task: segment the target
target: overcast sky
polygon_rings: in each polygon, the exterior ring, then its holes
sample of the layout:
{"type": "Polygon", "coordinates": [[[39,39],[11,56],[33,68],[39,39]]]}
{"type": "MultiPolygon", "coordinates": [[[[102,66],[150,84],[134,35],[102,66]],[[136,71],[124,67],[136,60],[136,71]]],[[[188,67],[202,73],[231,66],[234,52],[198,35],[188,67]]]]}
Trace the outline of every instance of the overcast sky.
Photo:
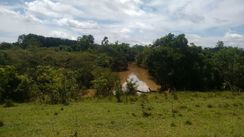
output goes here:
{"type": "Polygon", "coordinates": [[[176,34],[185,33],[189,41],[202,46],[213,47],[218,40],[224,41],[226,45],[238,46],[244,48],[244,0],[0,0],[0,42],[5,41],[12,42],[17,40],[18,35],[32,33],[47,36],[51,36],[64,38],[75,39],[79,36],[86,34],[92,34],[99,43],[104,36],[108,36],[111,43],[117,40],[120,42],[126,42],[132,44],[147,44],[152,42],[156,39],[168,33],[172,33],[176,34]]]}

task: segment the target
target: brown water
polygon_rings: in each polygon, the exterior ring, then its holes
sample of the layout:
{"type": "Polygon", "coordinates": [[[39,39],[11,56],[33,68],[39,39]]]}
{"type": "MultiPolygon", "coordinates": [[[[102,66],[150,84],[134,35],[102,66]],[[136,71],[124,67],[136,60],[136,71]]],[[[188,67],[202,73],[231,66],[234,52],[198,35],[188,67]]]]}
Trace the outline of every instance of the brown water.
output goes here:
{"type": "Polygon", "coordinates": [[[123,85],[129,77],[132,74],[136,76],[140,81],[145,82],[148,87],[152,90],[157,90],[161,87],[153,81],[148,73],[146,69],[143,68],[138,66],[134,63],[130,63],[128,66],[128,70],[127,71],[119,72],[119,75],[121,80],[121,84],[123,85]]]}
{"type": "MultiPolygon", "coordinates": [[[[131,73],[128,77],[128,79],[126,80],[131,81],[134,83],[135,83],[136,87],[137,90],[143,92],[150,92],[150,90],[148,86],[145,82],[140,80],[135,74],[131,73]]],[[[124,82],[122,85],[122,89],[125,93],[127,90],[127,82],[124,82]]]]}

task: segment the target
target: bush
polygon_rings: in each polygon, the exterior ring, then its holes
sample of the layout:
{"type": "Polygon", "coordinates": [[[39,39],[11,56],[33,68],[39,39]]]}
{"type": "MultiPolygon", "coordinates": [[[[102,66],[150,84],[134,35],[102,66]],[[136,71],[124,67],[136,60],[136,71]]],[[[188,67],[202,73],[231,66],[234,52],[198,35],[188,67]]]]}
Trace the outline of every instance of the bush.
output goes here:
{"type": "Polygon", "coordinates": [[[117,85],[116,83],[115,96],[118,103],[121,102],[122,102],[121,99],[122,94],[122,90],[120,84],[118,83],[117,85]]]}
{"type": "Polygon", "coordinates": [[[113,95],[113,90],[115,89],[116,85],[117,82],[118,84],[119,78],[111,72],[107,70],[104,70],[103,68],[102,72],[97,72],[95,80],[92,81],[94,87],[97,91],[97,95],[100,96],[109,96],[113,95]]]}
{"type": "Polygon", "coordinates": [[[209,104],[206,106],[209,108],[213,108],[213,105],[209,104]]]}
{"type": "Polygon", "coordinates": [[[137,87],[137,83],[133,81],[133,79],[129,80],[126,80],[126,88],[127,94],[132,95],[136,95],[137,89],[136,91],[137,87]]]}
{"type": "Polygon", "coordinates": [[[72,94],[75,94],[75,92],[77,88],[76,82],[73,76],[75,75],[73,73],[69,71],[65,71],[64,69],[60,68],[58,69],[53,67],[47,66],[38,66],[37,69],[35,76],[35,80],[39,96],[38,94],[38,97],[42,102],[47,103],[54,104],[61,103],[66,104],[71,98],[72,94]]]}
{"type": "Polygon", "coordinates": [[[151,112],[153,108],[150,106],[148,98],[146,95],[142,95],[141,98],[141,104],[142,116],[144,117],[148,117],[152,115],[152,114],[151,112]]]}
{"type": "Polygon", "coordinates": [[[174,100],[178,100],[179,99],[176,93],[172,92],[174,93],[172,93],[173,97],[174,100]]]}
{"type": "Polygon", "coordinates": [[[0,82],[1,80],[0,87],[0,102],[3,102],[4,99],[9,99],[18,102],[25,102],[30,100],[31,96],[31,81],[27,76],[18,74],[15,67],[13,66],[6,66],[2,68],[0,68],[0,82]]]}
{"type": "Polygon", "coordinates": [[[5,100],[4,107],[11,107],[15,106],[12,100],[5,100]]]}
{"type": "Polygon", "coordinates": [[[92,80],[94,80],[94,77],[91,72],[90,68],[86,67],[84,67],[82,68],[77,71],[76,70],[76,74],[75,77],[78,84],[79,89],[80,89],[84,88],[82,87],[89,88],[92,86],[92,80]]]}
{"type": "Polygon", "coordinates": [[[144,111],[142,113],[143,117],[148,117],[152,115],[150,112],[144,111]]]}
{"type": "Polygon", "coordinates": [[[192,122],[189,120],[188,120],[184,123],[187,125],[192,125],[192,122]]]}
{"type": "Polygon", "coordinates": [[[171,123],[170,126],[172,127],[176,127],[176,124],[175,123],[171,123]]]}
{"type": "Polygon", "coordinates": [[[196,104],[195,107],[200,107],[200,105],[196,104]]]}
{"type": "Polygon", "coordinates": [[[0,121],[0,127],[3,127],[4,125],[4,123],[1,119],[0,121]]]}

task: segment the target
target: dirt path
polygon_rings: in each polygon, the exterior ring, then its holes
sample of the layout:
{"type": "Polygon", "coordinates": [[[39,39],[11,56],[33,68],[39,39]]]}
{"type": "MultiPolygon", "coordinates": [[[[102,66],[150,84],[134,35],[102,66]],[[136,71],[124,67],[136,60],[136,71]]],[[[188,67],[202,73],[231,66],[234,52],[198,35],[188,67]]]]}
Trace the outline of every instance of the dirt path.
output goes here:
{"type": "Polygon", "coordinates": [[[135,73],[133,74],[137,75],[138,78],[146,83],[151,90],[156,90],[160,88],[160,86],[155,83],[150,77],[150,76],[147,71],[147,70],[143,68],[138,66],[134,63],[130,63],[128,66],[128,70],[127,71],[119,72],[119,75],[121,80],[121,84],[123,84],[131,73],[135,73]]]}

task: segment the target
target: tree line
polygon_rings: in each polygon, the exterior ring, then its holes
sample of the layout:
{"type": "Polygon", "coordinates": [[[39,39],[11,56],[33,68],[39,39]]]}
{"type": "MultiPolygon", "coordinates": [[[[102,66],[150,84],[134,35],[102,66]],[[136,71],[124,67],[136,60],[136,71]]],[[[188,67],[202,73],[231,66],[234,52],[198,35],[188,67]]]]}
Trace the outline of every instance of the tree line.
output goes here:
{"type": "Polygon", "coordinates": [[[177,36],[170,34],[156,40],[152,45],[145,47],[143,51],[137,56],[136,60],[139,65],[146,67],[153,78],[160,84],[162,89],[173,88],[180,90],[199,90],[203,91],[210,90],[221,90],[225,89],[236,90],[240,90],[244,89],[244,50],[236,47],[226,47],[222,41],[218,41],[214,48],[203,48],[192,43],[188,46],[188,41],[183,33],[177,36]]]}
{"type": "Polygon", "coordinates": [[[243,49],[225,46],[220,40],[214,48],[203,48],[192,43],[189,44],[184,34],[176,35],[170,34],[158,39],[152,44],[143,46],[139,45],[130,46],[129,44],[116,42],[110,43],[108,37],[104,37],[100,44],[95,43],[95,38],[91,35],[83,35],[76,40],[72,40],[39,36],[34,34],[20,35],[16,43],[0,43],[0,102],[4,102],[4,100],[12,100],[18,102],[38,101],[51,104],[64,103],[77,99],[85,93],[86,89],[95,88],[98,96],[111,96],[115,90],[117,95],[122,95],[119,79],[115,72],[126,70],[129,62],[135,62],[139,65],[147,69],[153,80],[155,80],[161,87],[160,91],[170,88],[174,88],[178,90],[196,90],[200,91],[215,90],[244,90],[244,53],[243,49]]]}
{"type": "Polygon", "coordinates": [[[116,42],[110,44],[106,38],[100,44],[96,44],[92,35],[85,35],[79,38],[75,41],[56,38],[50,38],[31,34],[19,36],[17,43],[1,43],[0,48],[0,102],[4,103],[4,100],[12,100],[18,102],[39,101],[39,102],[55,104],[58,103],[63,103],[78,99],[85,93],[86,89],[95,88],[98,96],[105,96],[112,95],[113,90],[119,87],[119,79],[115,72],[127,70],[128,62],[134,61],[136,54],[144,47],[140,46],[130,47],[129,44],[116,42]]]}

